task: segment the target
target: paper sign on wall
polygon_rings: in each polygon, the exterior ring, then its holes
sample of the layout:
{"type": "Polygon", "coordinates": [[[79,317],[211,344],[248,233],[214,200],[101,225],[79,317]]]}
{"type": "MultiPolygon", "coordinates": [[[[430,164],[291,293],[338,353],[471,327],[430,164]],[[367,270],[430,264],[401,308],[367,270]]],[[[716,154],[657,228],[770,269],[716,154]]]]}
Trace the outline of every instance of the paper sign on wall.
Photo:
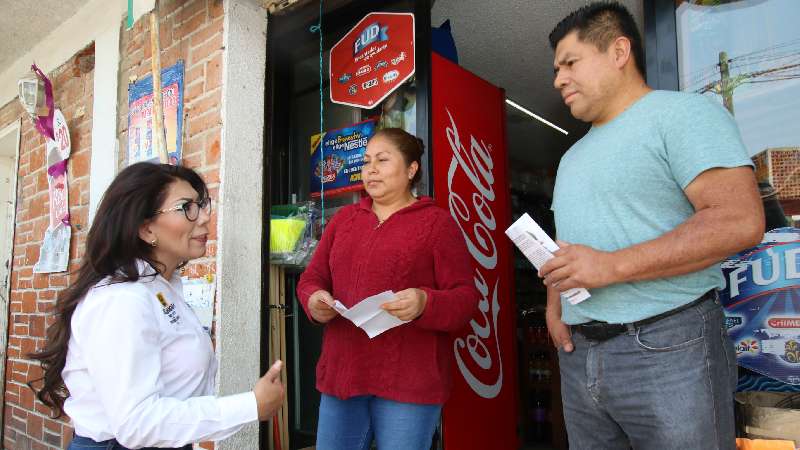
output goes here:
{"type": "Polygon", "coordinates": [[[71,236],[71,231],[68,201],[67,165],[71,150],[71,143],[67,123],[60,109],[55,109],[53,121],[53,129],[55,140],[47,139],[47,173],[49,196],[49,225],[44,237],[40,250],[39,260],[33,267],[34,273],[43,273],[62,272],[67,270],[69,259],[69,251],[71,236]]]}

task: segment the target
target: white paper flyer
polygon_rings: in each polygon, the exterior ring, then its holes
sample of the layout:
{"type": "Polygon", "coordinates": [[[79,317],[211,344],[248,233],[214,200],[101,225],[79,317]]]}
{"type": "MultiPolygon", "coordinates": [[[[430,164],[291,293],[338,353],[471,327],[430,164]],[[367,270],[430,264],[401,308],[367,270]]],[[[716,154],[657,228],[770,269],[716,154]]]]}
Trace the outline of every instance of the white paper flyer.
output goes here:
{"type": "MultiPolygon", "coordinates": [[[[549,260],[553,258],[553,253],[560,248],[526,212],[505,231],[506,234],[534,266],[539,269],[549,260]]],[[[585,300],[591,296],[585,288],[573,288],[561,293],[562,298],[567,300],[571,304],[577,304],[585,300]]]]}
{"type": "Polygon", "coordinates": [[[395,295],[393,291],[384,291],[383,293],[368,297],[355,305],[349,309],[336,299],[333,306],[340,314],[364,330],[371,339],[387,330],[408,322],[401,320],[382,309],[381,305],[395,300],[395,295]]]}

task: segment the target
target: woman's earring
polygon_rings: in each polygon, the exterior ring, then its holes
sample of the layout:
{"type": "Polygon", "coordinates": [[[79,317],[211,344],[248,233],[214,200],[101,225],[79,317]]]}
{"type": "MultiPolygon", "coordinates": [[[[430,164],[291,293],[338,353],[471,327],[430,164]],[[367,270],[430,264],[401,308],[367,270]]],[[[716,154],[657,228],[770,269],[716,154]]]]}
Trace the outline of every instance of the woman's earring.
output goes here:
{"type": "Polygon", "coordinates": [[[157,247],[157,238],[154,238],[150,243],[151,246],[153,247],[157,247]]]}

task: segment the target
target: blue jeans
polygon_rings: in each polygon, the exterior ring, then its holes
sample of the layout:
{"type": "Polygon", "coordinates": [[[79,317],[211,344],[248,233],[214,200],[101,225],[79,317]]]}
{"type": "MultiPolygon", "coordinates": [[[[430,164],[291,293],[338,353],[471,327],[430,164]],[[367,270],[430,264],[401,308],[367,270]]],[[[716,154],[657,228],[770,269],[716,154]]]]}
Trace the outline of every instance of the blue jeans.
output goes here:
{"type": "Polygon", "coordinates": [[[724,326],[722,309],[716,298],[639,328],[629,327],[628,332],[602,342],[589,341],[578,333],[573,333],[574,352],[559,351],[563,406],[570,447],[574,449],[630,449],[720,450],[735,449],[734,410],[733,396],[737,379],[735,353],[724,326]]]}
{"type": "Polygon", "coordinates": [[[319,411],[316,450],[369,450],[374,437],[378,450],[430,450],[432,442],[432,438],[440,417],[441,405],[428,405],[398,402],[373,396],[359,396],[343,400],[322,393],[319,411]]]}
{"type": "MultiPolygon", "coordinates": [[[[128,450],[127,448],[122,446],[114,439],[99,442],[89,438],[77,435],[75,435],[72,440],[67,450],[96,450],[100,449],[109,450],[128,450]]],[[[192,450],[192,445],[188,445],[175,450],[192,450]]],[[[157,449],[154,447],[150,447],[146,448],[142,448],[141,450],[152,450],[157,449]]]]}

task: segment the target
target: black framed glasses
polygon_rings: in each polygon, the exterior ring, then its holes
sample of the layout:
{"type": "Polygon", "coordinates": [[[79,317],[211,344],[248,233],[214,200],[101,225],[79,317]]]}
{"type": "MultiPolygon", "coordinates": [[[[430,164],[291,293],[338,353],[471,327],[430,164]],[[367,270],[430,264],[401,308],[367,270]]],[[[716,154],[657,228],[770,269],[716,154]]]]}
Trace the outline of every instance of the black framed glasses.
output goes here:
{"type": "Polygon", "coordinates": [[[155,211],[155,215],[176,211],[183,211],[184,214],[187,220],[191,221],[195,221],[198,219],[200,211],[204,211],[208,215],[210,215],[212,211],[212,201],[210,197],[207,197],[198,201],[191,200],[179,205],[169,208],[155,211]]]}

